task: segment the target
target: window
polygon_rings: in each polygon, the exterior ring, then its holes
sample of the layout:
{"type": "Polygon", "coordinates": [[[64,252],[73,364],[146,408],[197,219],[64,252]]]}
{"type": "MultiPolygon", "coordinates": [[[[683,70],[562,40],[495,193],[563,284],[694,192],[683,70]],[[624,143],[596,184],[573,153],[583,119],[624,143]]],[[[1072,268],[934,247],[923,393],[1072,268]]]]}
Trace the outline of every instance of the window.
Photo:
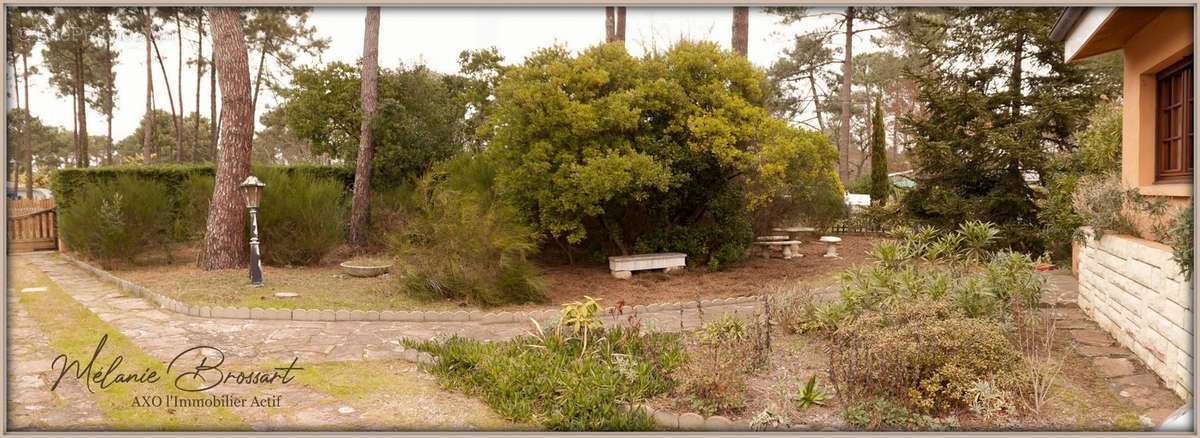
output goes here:
{"type": "Polygon", "coordinates": [[[1193,68],[1192,57],[1190,56],[1164,70],[1157,75],[1156,130],[1156,182],[1186,182],[1191,180],[1193,172],[1193,133],[1194,129],[1193,112],[1193,68]]]}

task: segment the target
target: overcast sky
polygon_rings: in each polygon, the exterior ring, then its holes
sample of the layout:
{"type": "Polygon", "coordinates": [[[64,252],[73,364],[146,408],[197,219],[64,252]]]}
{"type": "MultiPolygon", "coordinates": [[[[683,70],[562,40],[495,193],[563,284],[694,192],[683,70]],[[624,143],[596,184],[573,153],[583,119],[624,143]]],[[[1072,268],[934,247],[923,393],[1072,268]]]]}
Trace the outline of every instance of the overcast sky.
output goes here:
{"type": "MultiPolygon", "coordinates": [[[[518,62],[537,48],[561,43],[574,52],[604,41],[604,10],[596,7],[528,8],[413,8],[391,7],[382,9],[379,61],[382,67],[394,67],[402,63],[423,62],[437,71],[457,72],[457,56],[463,50],[496,46],[509,64],[518,62]]],[[[626,45],[632,54],[639,55],[649,48],[666,46],[682,37],[715,41],[729,48],[731,36],[731,8],[651,8],[631,7],[627,9],[626,45]]],[[[115,142],[136,130],[145,108],[145,48],[140,36],[124,36],[117,46],[121,52],[117,71],[117,102],[113,130],[115,142]]],[[[357,62],[362,50],[365,8],[331,7],[314,9],[309,21],[321,36],[330,38],[330,47],[321,56],[321,61],[357,62]]],[[[750,8],[749,57],[757,66],[768,67],[791,42],[795,33],[830,22],[828,17],[789,26],[780,25],[778,17],[766,14],[759,8],[750,8]]],[[[38,75],[30,81],[31,111],[46,123],[71,129],[72,107],[69,99],[55,95],[45,75],[38,75]]],[[[178,94],[176,81],[177,45],[173,36],[165,36],[159,43],[174,93],[178,94]]],[[[194,72],[186,67],[183,76],[184,102],[188,113],[195,109],[196,80],[194,72]]],[[[155,65],[155,108],[170,110],[159,65],[155,65]]],[[[106,127],[100,114],[89,110],[88,121],[89,135],[102,135],[106,127]]],[[[201,114],[208,115],[209,82],[206,75],[201,82],[201,114]]],[[[260,97],[257,116],[276,104],[276,98],[265,90],[260,97]]],[[[192,32],[185,29],[184,56],[193,58],[195,49],[192,32]]],[[[869,51],[871,47],[866,35],[859,35],[855,51],[869,51]]],[[[38,65],[41,61],[40,46],[29,62],[38,65]]],[[[301,59],[301,64],[316,64],[317,59],[301,59]]],[[[209,53],[210,42],[205,40],[205,55],[209,53]]]]}

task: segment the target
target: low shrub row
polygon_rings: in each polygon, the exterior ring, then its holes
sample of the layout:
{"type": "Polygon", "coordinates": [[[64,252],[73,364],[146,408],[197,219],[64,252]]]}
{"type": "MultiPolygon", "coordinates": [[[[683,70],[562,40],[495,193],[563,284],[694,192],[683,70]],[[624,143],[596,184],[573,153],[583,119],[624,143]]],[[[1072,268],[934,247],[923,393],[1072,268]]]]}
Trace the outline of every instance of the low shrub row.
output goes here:
{"type": "MultiPolygon", "coordinates": [[[[59,216],[59,230],[66,245],[110,267],[118,262],[133,263],[138,256],[155,249],[169,250],[169,243],[191,241],[203,237],[209,202],[213,192],[213,167],[209,165],[167,165],[163,166],[113,167],[55,170],[51,179],[59,216]]],[[[354,177],[349,168],[305,165],[288,167],[257,166],[251,171],[266,183],[259,220],[265,263],[278,265],[309,264],[317,261],[341,242],[345,224],[345,195],[354,177]]]]}

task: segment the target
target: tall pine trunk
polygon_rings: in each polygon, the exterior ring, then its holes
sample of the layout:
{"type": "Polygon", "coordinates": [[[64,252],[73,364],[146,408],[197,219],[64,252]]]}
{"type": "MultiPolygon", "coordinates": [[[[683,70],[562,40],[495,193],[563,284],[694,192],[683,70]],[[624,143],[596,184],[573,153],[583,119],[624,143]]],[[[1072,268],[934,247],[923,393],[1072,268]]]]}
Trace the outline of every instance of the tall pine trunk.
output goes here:
{"type": "MultiPolygon", "coordinates": [[[[182,11],[176,11],[175,18],[176,17],[178,54],[177,63],[177,87],[179,110],[178,115],[179,121],[177,122],[181,127],[186,114],[185,109],[182,80],[183,61],[184,57],[183,52],[182,27],[182,11]]],[[[177,161],[182,162],[186,159],[183,152],[185,148],[182,129],[177,132],[177,148],[176,157],[177,161]]]]}
{"type": "Polygon", "coordinates": [[[257,108],[257,100],[259,96],[261,84],[263,77],[265,66],[266,48],[269,41],[263,43],[263,49],[260,55],[253,89],[252,102],[252,120],[256,114],[257,108]]]}
{"type": "Polygon", "coordinates": [[[616,10],[617,14],[616,21],[616,36],[617,40],[623,43],[625,42],[626,18],[626,7],[617,7],[616,10]]]}
{"type": "MultiPolygon", "coordinates": [[[[23,139],[26,164],[26,197],[32,200],[33,194],[33,152],[31,139],[27,132],[23,139]]],[[[25,108],[28,114],[30,110],[29,95],[29,72],[27,59],[27,55],[22,54],[22,64],[24,81],[23,81],[25,104],[25,108]]]]}
{"type": "Polygon", "coordinates": [[[377,104],[378,68],[378,44],[380,13],[379,7],[369,7],[366,14],[362,66],[362,77],[360,94],[362,110],[362,118],[360,124],[360,142],[354,181],[350,233],[350,241],[353,246],[361,248],[367,245],[367,230],[369,219],[370,183],[373,153],[373,135],[372,124],[377,104]]]}
{"type": "Polygon", "coordinates": [[[606,42],[612,42],[616,40],[616,26],[615,7],[605,7],[605,19],[606,42]]]}
{"type": "Polygon", "coordinates": [[[182,147],[182,128],[176,111],[174,95],[170,86],[168,74],[160,51],[155,41],[153,42],[154,50],[164,79],[164,83],[168,97],[174,129],[176,141],[176,149],[175,153],[176,163],[180,158],[180,153],[179,151],[182,147]]]}
{"type": "MultiPolygon", "coordinates": [[[[217,106],[217,75],[218,73],[214,61],[209,70],[210,80],[210,135],[211,133],[210,143],[209,158],[215,162],[217,158],[218,151],[219,131],[220,121],[218,117],[217,106]]],[[[216,50],[214,45],[210,50],[210,59],[215,59],[216,50]]]]}
{"type": "Polygon", "coordinates": [[[86,109],[87,105],[85,84],[83,80],[84,64],[84,55],[81,50],[75,53],[76,68],[75,83],[76,115],[78,122],[78,148],[76,160],[77,167],[84,168],[89,167],[89,150],[86,109]]]}
{"type": "Polygon", "coordinates": [[[153,35],[150,10],[146,7],[143,11],[145,15],[145,21],[143,30],[145,42],[146,84],[146,95],[145,114],[143,122],[143,160],[145,164],[151,164],[153,160],[152,151],[154,133],[153,110],[153,64],[152,53],[153,35]]]}
{"type": "Polygon", "coordinates": [[[108,166],[113,164],[113,114],[114,110],[113,99],[115,90],[111,52],[111,40],[106,32],[105,40],[105,77],[106,97],[104,102],[107,125],[106,148],[105,152],[106,154],[105,162],[108,166]]]}
{"type": "Polygon", "coordinates": [[[200,113],[201,107],[200,103],[201,93],[202,75],[205,68],[205,61],[203,57],[203,14],[198,14],[197,19],[197,55],[195,105],[193,136],[191,154],[191,162],[199,162],[200,140],[200,113]]]}
{"type": "MultiPolygon", "coordinates": [[[[10,70],[13,80],[13,91],[14,109],[21,110],[20,104],[21,100],[20,91],[21,80],[18,76],[16,66],[17,55],[14,52],[9,59],[11,65],[10,70]]],[[[21,163],[19,159],[21,150],[18,148],[14,156],[19,158],[12,160],[12,181],[14,186],[12,191],[15,193],[20,191],[20,183],[19,179],[21,163]]],[[[21,134],[21,139],[28,137],[30,124],[27,120],[21,134]]],[[[25,142],[17,141],[16,144],[20,145],[25,142]]],[[[30,114],[28,108],[26,108],[26,113],[30,114]]]]}
{"type": "Polygon", "coordinates": [[[815,78],[812,74],[808,75],[808,80],[812,96],[813,105],[820,131],[823,135],[825,132],[825,126],[822,111],[820,107],[820,101],[816,85],[815,78]]]}
{"type": "Polygon", "coordinates": [[[841,122],[839,137],[839,145],[840,162],[839,171],[841,180],[845,183],[848,177],[849,166],[851,103],[852,70],[854,23],[856,9],[848,6],[845,18],[845,43],[844,58],[842,68],[841,99],[841,112],[840,116],[841,122]]]}
{"type": "Polygon", "coordinates": [[[748,7],[733,7],[732,34],[732,47],[735,52],[743,56],[747,56],[748,52],[748,7]]]}
{"type": "Polygon", "coordinates": [[[243,238],[244,224],[244,207],[239,185],[249,175],[253,128],[247,48],[239,10],[234,8],[210,8],[210,32],[215,50],[213,61],[221,77],[222,120],[221,153],[217,165],[214,187],[208,214],[204,246],[199,267],[204,270],[227,269],[239,267],[246,259],[247,243],[243,238]]]}

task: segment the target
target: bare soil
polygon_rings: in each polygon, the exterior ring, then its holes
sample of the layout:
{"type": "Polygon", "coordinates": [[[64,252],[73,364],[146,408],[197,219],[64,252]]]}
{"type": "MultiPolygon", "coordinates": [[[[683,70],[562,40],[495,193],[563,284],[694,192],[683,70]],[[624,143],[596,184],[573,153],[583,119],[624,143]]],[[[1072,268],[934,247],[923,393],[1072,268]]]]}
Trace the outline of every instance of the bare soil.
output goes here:
{"type": "Polygon", "coordinates": [[[550,266],[544,267],[544,277],[548,287],[548,296],[552,303],[558,304],[580,300],[584,296],[602,299],[601,304],[612,305],[622,302],[628,305],[693,300],[697,298],[731,297],[761,294],[775,286],[800,284],[815,288],[832,284],[833,275],[853,265],[863,263],[872,241],[880,238],[870,236],[849,235],[842,237],[843,241],[839,249],[840,258],[822,258],[827,246],[817,242],[807,242],[800,247],[804,257],[788,259],[752,257],[720,271],[709,272],[702,269],[689,269],[676,273],[667,274],[649,271],[635,273],[631,279],[623,280],[612,277],[606,264],[583,264],[550,266]]]}
{"type": "MultiPolygon", "coordinates": [[[[177,245],[167,250],[147,254],[137,264],[118,266],[113,270],[117,275],[156,291],[197,305],[325,309],[336,308],[371,310],[402,309],[442,310],[466,307],[464,303],[453,301],[426,302],[413,299],[398,291],[396,277],[392,275],[370,278],[356,278],[343,275],[337,263],[347,260],[386,259],[386,255],[357,254],[339,250],[317,266],[287,267],[264,266],[264,286],[259,288],[249,287],[246,269],[200,271],[195,267],[199,248],[195,245],[177,245]],[[293,292],[301,294],[299,298],[274,298],[275,292],[293,292]]],[[[865,252],[876,237],[847,235],[838,249],[841,258],[822,258],[827,246],[817,242],[807,242],[800,247],[804,257],[789,259],[752,257],[716,272],[695,268],[669,274],[658,272],[638,272],[629,280],[612,278],[607,265],[599,263],[551,265],[543,261],[543,279],[546,284],[549,303],[508,306],[493,310],[519,310],[559,305],[582,300],[585,296],[597,298],[604,306],[622,304],[630,305],[761,294],[781,285],[818,288],[832,284],[835,273],[866,260],[865,252]]]]}

